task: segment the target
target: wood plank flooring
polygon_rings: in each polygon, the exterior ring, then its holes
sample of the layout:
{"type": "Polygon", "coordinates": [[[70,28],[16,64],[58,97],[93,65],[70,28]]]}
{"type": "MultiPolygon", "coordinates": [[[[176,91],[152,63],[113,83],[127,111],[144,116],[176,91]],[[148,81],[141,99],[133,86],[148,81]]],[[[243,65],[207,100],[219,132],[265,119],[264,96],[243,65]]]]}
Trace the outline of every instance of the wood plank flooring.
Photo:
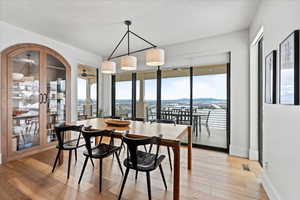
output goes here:
{"type": "MultiPolygon", "coordinates": [[[[98,190],[99,169],[98,160],[94,160],[95,164],[95,168],[93,168],[89,160],[86,170],[82,180],[81,185],[77,184],[83,163],[84,157],[81,152],[78,152],[78,160],[76,164],[74,156],[71,168],[70,179],[67,181],[67,151],[64,155],[66,160],[63,165],[58,167],[53,174],[51,171],[57,150],[53,149],[19,160],[10,162],[4,165],[0,165],[0,199],[7,200],[13,199],[17,200],[38,199],[46,200],[75,199],[91,200],[95,199],[100,200],[106,200],[117,199],[122,178],[116,159],[108,158],[104,160],[102,193],[100,194],[98,190]]],[[[245,159],[227,156],[227,154],[204,150],[197,149],[193,149],[193,169],[190,173],[187,169],[187,149],[183,147],[181,153],[181,200],[269,200],[261,184],[260,175],[260,168],[257,162],[250,161],[245,159]],[[244,170],[242,166],[244,164],[250,168],[250,171],[244,170]]],[[[160,200],[172,200],[172,176],[168,161],[169,160],[165,159],[163,166],[169,190],[165,191],[159,170],[155,171],[151,173],[152,195],[153,199],[160,200]]],[[[141,172],[136,182],[134,178],[133,170],[129,175],[123,194],[123,199],[130,200],[147,200],[147,195],[146,176],[141,172]]],[[[122,153],[122,160],[126,154],[122,153]]],[[[161,147],[165,152],[166,147],[161,147]]]]}

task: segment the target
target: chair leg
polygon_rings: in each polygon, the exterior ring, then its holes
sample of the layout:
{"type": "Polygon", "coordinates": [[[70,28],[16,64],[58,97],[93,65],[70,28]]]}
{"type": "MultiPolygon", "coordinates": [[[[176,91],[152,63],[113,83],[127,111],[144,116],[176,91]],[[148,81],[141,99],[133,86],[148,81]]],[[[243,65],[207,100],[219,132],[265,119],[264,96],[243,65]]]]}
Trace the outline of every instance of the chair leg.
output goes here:
{"type": "Polygon", "coordinates": [[[153,145],[154,144],[150,144],[149,153],[151,153],[153,145]]]}
{"type": "Polygon", "coordinates": [[[162,166],[160,163],[159,167],[163,181],[164,182],[165,190],[167,190],[167,186],[164,174],[162,167],[162,166]]]}
{"type": "Polygon", "coordinates": [[[75,160],[77,163],[77,149],[75,149],[75,160]]]}
{"type": "Polygon", "coordinates": [[[148,195],[148,199],[151,200],[151,185],[150,176],[150,172],[146,172],[147,179],[147,183],[148,195]]]}
{"type": "Polygon", "coordinates": [[[69,179],[70,171],[71,160],[72,154],[72,150],[69,151],[69,155],[68,168],[68,172],[67,179],[69,179]]]}
{"type": "Polygon", "coordinates": [[[170,147],[167,147],[169,160],[170,168],[172,172],[172,162],[171,158],[170,147]]]}
{"type": "Polygon", "coordinates": [[[53,166],[52,173],[53,173],[57,164],[58,158],[59,160],[61,150],[59,148],[57,155],[53,166]]]}
{"type": "Polygon", "coordinates": [[[147,152],[147,148],[145,144],[144,146],[145,152],[147,152]]]}
{"type": "Polygon", "coordinates": [[[130,169],[128,168],[126,168],[125,176],[124,177],[122,182],[121,189],[119,195],[118,200],[120,200],[123,192],[124,188],[128,175],[130,169]]]}
{"type": "Polygon", "coordinates": [[[138,174],[138,170],[136,170],[135,179],[136,180],[137,180],[138,174]]]}
{"type": "Polygon", "coordinates": [[[81,173],[78,183],[79,184],[80,184],[82,177],[86,167],[87,162],[89,157],[87,156],[86,156],[83,167],[81,173]]]}
{"type": "Polygon", "coordinates": [[[209,128],[207,124],[206,128],[209,136],[211,136],[211,133],[209,128]]]}
{"type": "Polygon", "coordinates": [[[90,157],[91,162],[93,166],[94,167],[95,167],[94,164],[93,159],[90,157]]]}
{"type": "Polygon", "coordinates": [[[116,151],[115,153],[118,163],[119,166],[122,174],[123,177],[124,175],[124,174],[121,164],[118,153],[116,151]]]}
{"type": "Polygon", "coordinates": [[[121,147],[119,151],[118,155],[120,155],[123,147],[124,145],[124,140],[122,139],[120,147],[121,147]]]}
{"type": "Polygon", "coordinates": [[[103,164],[102,159],[100,159],[99,162],[99,190],[100,194],[102,190],[102,162],[103,164]]]}

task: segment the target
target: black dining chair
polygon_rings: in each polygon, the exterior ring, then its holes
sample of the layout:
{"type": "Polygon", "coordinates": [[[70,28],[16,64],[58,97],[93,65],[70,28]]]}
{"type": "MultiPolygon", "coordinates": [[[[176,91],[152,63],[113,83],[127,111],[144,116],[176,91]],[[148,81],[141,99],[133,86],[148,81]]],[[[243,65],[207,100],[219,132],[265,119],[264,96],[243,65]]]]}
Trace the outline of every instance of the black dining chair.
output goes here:
{"type": "MultiPolygon", "coordinates": [[[[125,120],[129,120],[136,121],[145,122],[145,119],[143,118],[125,118],[125,120]]],[[[121,145],[120,144],[121,148],[119,152],[119,156],[123,147],[125,150],[125,147],[123,139],[122,138],[121,145]]],[[[147,148],[145,144],[144,147],[145,151],[147,151],[147,148]]]]}
{"type": "Polygon", "coordinates": [[[121,147],[115,146],[114,146],[111,141],[110,144],[101,143],[101,142],[94,147],[91,146],[91,139],[97,137],[104,137],[102,136],[110,137],[112,142],[113,140],[113,130],[92,130],[91,127],[85,127],[82,129],[82,133],[85,140],[86,151],[83,152],[83,155],[86,156],[84,163],[78,183],[79,185],[81,181],[83,174],[85,170],[87,162],[89,158],[99,159],[99,190],[101,193],[102,183],[102,167],[103,159],[115,154],[122,174],[123,176],[123,170],[120,161],[118,153],[117,153],[121,147]]]}
{"type": "Polygon", "coordinates": [[[143,118],[125,118],[125,120],[139,121],[144,122],[146,120],[143,118]]]}
{"type": "Polygon", "coordinates": [[[211,111],[209,110],[206,115],[201,116],[201,121],[199,125],[200,131],[201,133],[201,125],[205,125],[206,128],[209,136],[211,135],[209,127],[209,123],[208,125],[211,113],[211,111]]]}
{"type": "MultiPolygon", "coordinates": [[[[83,126],[69,125],[65,125],[63,124],[55,127],[55,131],[58,142],[57,146],[56,147],[58,150],[58,152],[53,166],[52,173],[54,172],[55,168],[60,157],[60,155],[64,150],[69,151],[69,155],[68,168],[67,178],[69,179],[70,171],[70,166],[72,158],[72,152],[74,149],[75,153],[75,159],[77,162],[77,149],[84,146],[84,144],[82,144],[80,145],[81,134],[81,130],[83,126]],[[71,131],[79,133],[77,139],[66,140],[66,135],[68,131],[71,131]]],[[[94,165],[94,164],[92,160],[91,160],[93,167],[94,165]]]]}
{"type": "MultiPolygon", "coordinates": [[[[173,124],[175,127],[176,123],[174,120],[162,119],[160,120],[156,120],[151,122],[163,123],[168,124],[173,124]]],[[[170,153],[171,151],[169,145],[167,148],[169,161],[170,167],[171,171],[172,169],[172,164],[171,153],[170,153]]],[[[149,153],[150,151],[151,153],[152,147],[154,145],[150,145],[149,153]]]]}
{"type": "Polygon", "coordinates": [[[124,165],[126,169],[125,175],[122,182],[121,188],[118,199],[120,200],[123,192],[124,188],[128,175],[130,169],[135,170],[136,172],[140,171],[142,172],[146,172],[147,182],[148,196],[149,200],[151,200],[151,191],[150,172],[158,168],[159,167],[165,188],[167,191],[167,186],[166,181],[164,175],[163,169],[161,164],[165,157],[165,155],[159,155],[159,147],[160,147],[159,143],[161,139],[162,138],[156,137],[154,137],[142,139],[138,139],[130,138],[126,136],[125,135],[123,139],[127,146],[127,157],[124,161],[124,165]],[[157,144],[156,154],[153,154],[149,152],[140,151],[138,150],[138,146],[144,145],[148,145],[149,144],[157,144]]]}

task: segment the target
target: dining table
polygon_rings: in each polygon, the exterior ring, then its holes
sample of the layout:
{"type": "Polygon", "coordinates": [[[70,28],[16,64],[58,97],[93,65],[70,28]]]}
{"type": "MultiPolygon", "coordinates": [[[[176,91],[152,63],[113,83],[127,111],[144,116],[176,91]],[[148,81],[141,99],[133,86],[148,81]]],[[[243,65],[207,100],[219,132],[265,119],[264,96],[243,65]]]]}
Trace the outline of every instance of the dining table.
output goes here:
{"type": "MultiPolygon", "coordinates": [[[[91,126],[93,130],[114,130],[113,135],[116,138],[122,138],[125,133],[127,137],[141,138],[145,138],[150,137],[157,136],[161,137],[160,145],[165,146],[172,147],[174,159],[173,160],[174,164],[173,173],[173,200],[180,200],[180,170],[181,160],[180,156],[181,142],[182,138],[186,136],[188,137],[187,156],[187,170],[192,170],[192,128],[188,125],[168,124],[152,122],[130,121],[130,125],[122,127],[118,126],[107,125],[104,118],[95,118],[74,122],[78,125],[91,126]]],[[[97,139],[96,143],[100,141],[97,139]]]]}

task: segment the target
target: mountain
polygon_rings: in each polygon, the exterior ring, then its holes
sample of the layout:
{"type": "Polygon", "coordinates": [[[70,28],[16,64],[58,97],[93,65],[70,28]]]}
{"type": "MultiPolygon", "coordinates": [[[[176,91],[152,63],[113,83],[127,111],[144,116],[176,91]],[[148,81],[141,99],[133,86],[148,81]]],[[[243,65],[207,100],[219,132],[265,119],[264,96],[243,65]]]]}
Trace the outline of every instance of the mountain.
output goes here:
{"type": "MultiPolygon", "coordinates": [[[[212,102],[223,102],[227,100],[223,99],[209,98],[194,98],[193,101],[196,102],[201,102],[205,103],[212,102]]],[[[183,98],[179,99],[174,99],[166,100],[162,100],[162,102],[188,102],[191,100],[188,98],[183,98]]],[[[131,102],[131,99],[118,99],[115,101],[119,102],[123,102],[123,103],[127,102],[131,102]]],[[[154,102],[157,100],[144,100],[147,102],[154,102]]]]}

